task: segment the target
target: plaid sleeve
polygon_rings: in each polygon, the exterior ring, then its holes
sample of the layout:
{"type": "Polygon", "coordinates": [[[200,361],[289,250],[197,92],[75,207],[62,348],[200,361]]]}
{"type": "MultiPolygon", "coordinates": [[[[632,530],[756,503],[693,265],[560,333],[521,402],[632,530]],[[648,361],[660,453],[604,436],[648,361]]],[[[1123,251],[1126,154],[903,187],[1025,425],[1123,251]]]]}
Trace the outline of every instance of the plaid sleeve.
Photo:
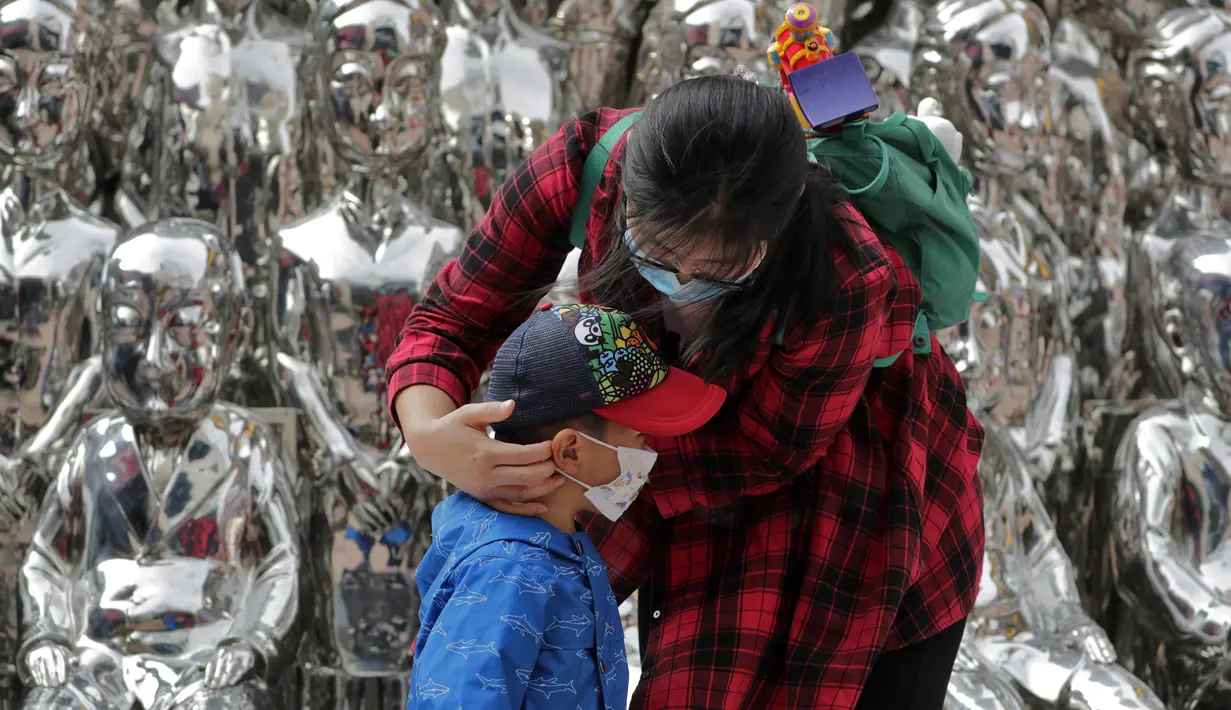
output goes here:
{"type": "Polygon", "coordinates": [[[483,371],[503,341],[530,314],[543,294],[554,282],[571,247],[568,237],[569,216],[578,199],[578,182],[584,159],[596,139],[601,110],[575,118],[522,162],[502,186],[487,212],[470,235],[459,257],[445,266],[428,289],[422,302],[411,312],[386,367],[390,410],[397,419],[393,403],[400,391],[415,384],[430,384],[448,393],[458,406],[469,403],[483,371]]]}
{"type": "Polygon", "coordinates": [[[857,212],[851,226],[858,246],[855,254],[838,256],[838,272],[843,284],[829,316],[807,327],[797,327],[744,390],[738,401],[729,402],[717,418],[695,433],[670,439],[654,439],[652,445],[661,454],[649,481],[654,499],[663,517],[674,517],[695,507],[722,507],[743,496],[762,495],[777,489],[818,464],[847,423],[861,400],[875,360],[909,348],[919,301],[918,285],[895,254],[889,255],[857,212]]]}

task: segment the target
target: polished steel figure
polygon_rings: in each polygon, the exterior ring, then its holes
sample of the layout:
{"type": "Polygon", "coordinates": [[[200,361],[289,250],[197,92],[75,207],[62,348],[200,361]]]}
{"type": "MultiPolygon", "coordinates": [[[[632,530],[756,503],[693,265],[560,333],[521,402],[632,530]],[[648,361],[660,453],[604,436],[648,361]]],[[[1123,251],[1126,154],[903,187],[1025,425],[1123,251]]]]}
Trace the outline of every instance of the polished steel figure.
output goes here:
{"type": "Polygon", "coordinates": [[[1038,6],[1024,0],[944,0],[928,11],[916,50],[910,85],[912,103],[932,96],[943,106],[945,115],[965,137],[965,151],[975,177],[976,193],[968,202],[980,229],[1005,251],[1003,263],[1020,283],[1015,296],[1018,313],[1027,313],[1008,355],[1011,388],[992,415],[1010,428],[1024,449],[1050,509],[1063,509],[1081,441],[1077,429],[1079,406],[1073,327],[1068,309],[1072,292],[1071,256],[1061,237],[1024,191],[1037,188],[1030,178],[1041,170],[1043,153],[1048,146],[1043,127],[1049,92],[1050,32],[1046,18],[1038,6]]]}
{"type": "Polygon", "coordinates": [[[491,191],[495,190],[520,162],[572,117],[596,107],[631,105],[628,98],[631,55],[650,5],[647,0],[571,0],[552,4],[541,0],[466,0],[479,25],[479,32],[490,48],[491,78],[494,88],[490,125],[482,150],[489,156],[483,166],[491,191]]]}
{"type": "Polygon", "coordinates": [[[278,403],[268,386],[272,365],[265,347],[272,307],[266,285],[277,266],[274,239],[278,229],[306,213],[319,199],[312,141],[307,140],[307,101],[302,80],[309,44],[307,34],[267,8],[264,0],[196,0],[180,18],[161,17],[154,44],[157,66],[150,70],[149,84],[157,123],[153,134],[130,142],[139,147],[130,158],[146,171],[152,199],[139,213],[144,217],[196,217],[217,225],[237,248],[247,268],[257,335],[239,351],[227,399],[251,406],[268,406],[278,403]]]}
{"type": "Polygon", "coordinates": [[[980,289],[989,294],[986,302],[974,304],[969,322],[940,336],[968,386],[968,404],[985,428],[985,443],[979,469],[984,491],[986,546],[979,592],[949,688],[946,707],[988,710],[1033,707],[1091,710],[1116,707],[1162,710],[1164,706],[1143,683],[1119,666],[1109,637],[1082,608],[1076,574],[1034,484],[1034,474],[1013,433],[990,415],[1009,393],[1005,376],[1006,352],[1012,345],[1015,321],[1022,316],[1014,307],[1014,293],[1020,285],[1000,260],[1004,246],[985,238],[980,289]]]}
{"type": "Polygon", "coordinates": [[[101,384],[94,305],[99,270],[119,231],[117,226],[91,215],[73,195],[72,170],[84,153],[95,67],[106,48],[105,35],[89,15],[54,0],[14,0],[0,5],[0,149],[4,180],[0,195],[0,365],[6,374],[0,387],[0,708],[16,695],[19,567],[32,530],[26,515],[39,498],[48,475],[66,448],[65,438],[99,390],[101,384]]]}
{"type": "Polygon", "coordinates": [[[880,107],[872,114],[872,120],[882,120],[896,112],[910,113],[916,107],[909,101],[911,94],[909,85],[913,68],[914,55],[924,14],[920,4],[914,0],[896,0],[893,5],[883,25],[852,48],[860,58],[876,92],[880,107]]]}
{"type": "MultiPolygon", "coordinates": [[[[740,65],[759,76],[776,81],[777,76],[768,63],[766,51],[786,12],[794,3],[783,0],[661,0],[654,4],[644,24],[629,101],[631,106],[643,104],[656,96],[669,86],[679,81],[700,76],[730,74],[740,65]]],[[[814,2],[821,24],[837,32],[843,7],[841,3],[823,0],[814,2]]]]}
{"type": "Polygon", "coordinates": [[[1231,230],[1223,229],[1187,235],[1160,258],[1150,284],[1156,326],[1170,348],[1172,365],[1184,375],[1179,397],[1143,413],[1130,427],[1115,458],[1114,520],[1115,586],[1124,605],[1116,645],[1172,706],[1197,709],[1225,708],[1231,700],[1231,659],[1226,648],[1231,624],[1227,552],[1230,479],[1226,476],[1231,436],[1231,361],[1227,345],[1231,332],[1231,230]]]}
{"type": "Polygon", "coordinates": [[[94,710],[198,708],[265,709],[273,704],[265,683],[279,676],[297,644],[299,545],[293,495],[272,433],[252,412],[217,400],[243,327],[249,323],[241,261],[213,226],[193,219],[153,223],[126,235],[109,255],[100,292],[103,380],[114,409],[89,420],[76,437],[41,508],[36,534],[21,572],[22,630],[20,665],[27,688],[22,707],[37,710],[72,707],[94,710]]]}
{"type": "Polygon", "coordinates": [[[280,278],[276,284],[276,364],[279,386],[303,413],[316,467],[309,522],[316,607],[310,621],[310,657],[304,696],[313,708],[404,708],[411,655],[417,627],[414,567],[431,537],[425,514],[444,495],[440,483],[416,467],[388,410],[384,367],[407,315],[440,269],[458,254],[465,234],[408,199],[404,175],[431,152],[441,100],[436,91],[446,33],[438,8],[421,0],[351,0],[323,4],[316,29],[320,130],[343,165],[346,182],[313,213],[281,230],[280,278]]]}
{"type": "Polygon", "coordinates": [[[1231,234],[1227,213],[1228,162],[1226,121],[1231,109],[1224,91],[1227,61],[1231,60],[1231,15],[1221,10],[1192,8],[1169,12],[1158,21],[1145,46],[1132,57],[1130,118],[1143,143],[1165,147],[1179,178],[1159,210],[1158,219],[1130,242],[1129,279],[1143,286],[1130,291],[1127,353],[1132,356],[1125,401],[1168,400],[1138,417],[1123,439],[1112,469],[1109,499],[1114,501],[1107,529],[1116,563],[1110,567],[1122,606],[1117,644],[1170,703],[1197,708],[1224,707],[1231,698],[1226,649],[1226,613],[1227,575],[1222,557],[1225,534],[1219,521],[1228,504],[1221,472],[1228,415],[1227,295],[1221,290],[1229,278],[1227,239],[1231,234]]]}

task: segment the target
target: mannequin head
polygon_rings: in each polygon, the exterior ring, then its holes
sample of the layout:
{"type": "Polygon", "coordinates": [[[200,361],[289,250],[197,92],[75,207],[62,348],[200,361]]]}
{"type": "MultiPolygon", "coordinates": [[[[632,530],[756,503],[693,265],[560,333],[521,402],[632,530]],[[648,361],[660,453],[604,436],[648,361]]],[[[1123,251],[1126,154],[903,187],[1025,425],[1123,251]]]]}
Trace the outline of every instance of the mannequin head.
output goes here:
{"type": "Polygon", "coordinates": [[[1231,415],[1231,238],[1200,233],[1178,241],[1155,271],[1149,290],[1152,324],[1159,346],[1157,354],[1160,369],[1177,379],[1175,384],[1195,386],[1217,403],[1223,415],[1231,415]]]}
{"type": "Polygon", "coordinates": [[[100,294],[105,385],[112,401],[132,422],[153,427],[198,421],[216,400],[248,317],[242,264],[216,227],[193,219],[169,219],[145,225],[124,235],[107,260],[100,294]]]}
{"type": "Polygon", "coordinates": [[[1142,49],[1133,54],[1130,64],[1130,96],[1127,109],[1136,137],[1158,155],[1173,158],[1182,176],[1201,183],[1222,187],[1231,186],[1231,93],[1226,90],[1231,74],[1231,13],[1215,9],[1187,8],[1167,13],[1155,24],[1142,49]]]}
{"type": "Polygon", "coordinates": [[[910,106],[927,97],[936,98],[946,110],[946,116],[965,137],[967,149],[979,173],[1009,176],[1019,174],[1033,165],[1044,147],[1041,140],[1046,102],[1047,71],[1050,61],[1050,29],[1041,9],[1027,0],[944,0],[928,11],[916,49],[912,71],[910,106]]]}
{"type": "Polygon", "coordinates": [[[11,0],[0,5],[0,158],[16,165],[45,168],[53,166],[79,143],[89,122],[91,98],[94,85],[94,68],[101,57],[104,43],[95,21],[81,7],[48,0],[11,0]]]}
{"type": "Polygon", "coordinates": [[[323,7],[317,29],[319,88],[322,119],[320,125],[339,155],[357,172],[371,173],[397,170],[421,154],[440,129],[439,64],[446,41],[444,24],[434,4],[417,0],[355,0],[331,3],[323,7]]]}
{"type": "Polygon", "coordinates": [[[898,0],[894,5],[884,25],[853,49],[860,58],[879,99],[880,107],[873,115],[874,120],[882,119],[897,111],[913,113],[915,106],[911,104],[909,88],[912,70],[912,62],[923,18],[923,12],[914,0],[898,0]]]}

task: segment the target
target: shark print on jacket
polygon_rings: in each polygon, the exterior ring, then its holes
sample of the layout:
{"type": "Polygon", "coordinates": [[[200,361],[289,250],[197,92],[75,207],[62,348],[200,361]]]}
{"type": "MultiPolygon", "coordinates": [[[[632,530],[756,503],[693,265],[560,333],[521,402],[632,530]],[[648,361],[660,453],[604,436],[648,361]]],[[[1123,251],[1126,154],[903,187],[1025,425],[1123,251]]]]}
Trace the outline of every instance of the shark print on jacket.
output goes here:
{"type": "Polygon", "coordinates": [[[416,571],[421,600],[420,630],[416,641],[408,710],[425,709],[555,710],[575,707],[579,710],[623,710],[627,701],[628,670],[619,615],[604,564],[585,532],[566,534],[541,519],[502,514],[460,492],[441,503],[432,514],[432,547],[416,571]]]}

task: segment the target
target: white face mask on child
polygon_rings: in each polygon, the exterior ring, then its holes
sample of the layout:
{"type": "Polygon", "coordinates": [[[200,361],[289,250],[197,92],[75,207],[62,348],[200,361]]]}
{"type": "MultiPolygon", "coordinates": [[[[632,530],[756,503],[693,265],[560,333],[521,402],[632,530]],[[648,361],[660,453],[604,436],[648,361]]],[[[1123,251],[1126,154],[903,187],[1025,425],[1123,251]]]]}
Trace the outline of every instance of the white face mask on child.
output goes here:
{"type": "Polygon", "coordinates": [[[614,446],[579,431],[580,435],[594,443],[617,452],[617,456],[621,471],[620,475],[610,483],[599,486],[591,486],[576,479],[557,468],[557,472],[586,489],[585,496],[603,516],[612,521],[616,521],[636,498],[648,479],[648,474],[657,460],[657,453],[653,451],[622,446],[614,446]]]}

